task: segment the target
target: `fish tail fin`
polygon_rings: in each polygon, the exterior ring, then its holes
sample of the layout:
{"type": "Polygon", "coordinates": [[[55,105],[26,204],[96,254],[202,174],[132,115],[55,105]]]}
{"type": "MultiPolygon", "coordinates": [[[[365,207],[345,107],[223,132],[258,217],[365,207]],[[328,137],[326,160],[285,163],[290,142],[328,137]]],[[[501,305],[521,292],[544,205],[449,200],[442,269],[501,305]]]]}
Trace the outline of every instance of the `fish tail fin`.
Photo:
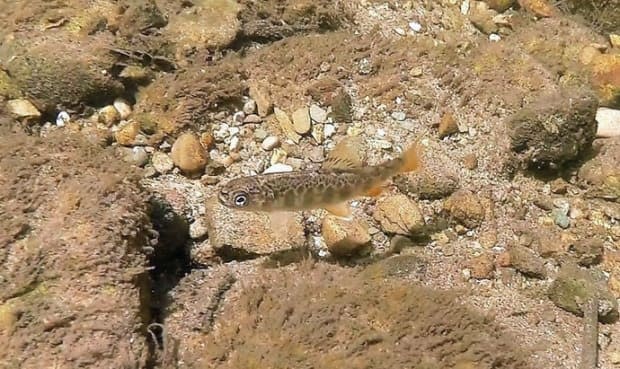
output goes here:
{"type": "Polygon", "coordinates": [[[415,171],[422,169],[423,164],[421,159],[422,155],[422,146],[419,139],[405,151],[401,157],[401,164],[398,171],[399,173],[403,173],[415,171]]]}

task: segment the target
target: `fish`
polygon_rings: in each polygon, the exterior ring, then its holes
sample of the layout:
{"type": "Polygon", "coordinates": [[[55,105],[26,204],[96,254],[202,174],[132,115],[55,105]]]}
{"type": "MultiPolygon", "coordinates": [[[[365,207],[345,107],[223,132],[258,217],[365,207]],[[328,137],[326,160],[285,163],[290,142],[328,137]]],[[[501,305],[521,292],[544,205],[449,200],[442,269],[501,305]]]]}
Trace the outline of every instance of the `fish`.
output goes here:
{"type": "Polygon", "coordinates": [[[384,162],[373,166],[364,165],[359,156],[355,154],[345,140],[341,141],[328,155],[320,169],[310,170],[260,174],[232,179],[221,186],[218,195],[219,202],[226,207],[242,211],[267,212],[289,212],[322,209],[338,217],[350,219],[351,213],[348,201],[362,197],[377,197],[382,193],[387,182],[395,175],[420,170],[422,166],[421,155],[421,147],[418,139],[399,157],[384,162]]]}

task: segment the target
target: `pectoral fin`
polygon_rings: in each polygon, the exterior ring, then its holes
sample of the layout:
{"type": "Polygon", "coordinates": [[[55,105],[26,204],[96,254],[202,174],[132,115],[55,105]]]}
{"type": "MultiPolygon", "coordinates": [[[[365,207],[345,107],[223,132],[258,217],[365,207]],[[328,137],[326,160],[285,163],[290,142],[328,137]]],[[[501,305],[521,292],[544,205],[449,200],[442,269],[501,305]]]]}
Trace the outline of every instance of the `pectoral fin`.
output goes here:
{"type": "Polygon", "coordinates": [[[357,168],[363,166],[363,160],[360,153],[363,143],[362,139],[349,137],[342,140],[328,153],[325,161],[323,164],[323,169],[334,169],[347,170],[357,168]]]}
{"type": "Polygon", "coordinates": [[[373,187],[366,192],[366,195],[370,197],[376,197],[380,195],[383,192],[384,188],[382,184],[373,187]]]}
{"type": "Polygon", "coordinates": [[[350,219],[352,215],[351,210],[347,203],[343,202],[344,203],[340,203],[328,205],[324,207],[325,210],[334,215],[345,219],[350,219]]]}

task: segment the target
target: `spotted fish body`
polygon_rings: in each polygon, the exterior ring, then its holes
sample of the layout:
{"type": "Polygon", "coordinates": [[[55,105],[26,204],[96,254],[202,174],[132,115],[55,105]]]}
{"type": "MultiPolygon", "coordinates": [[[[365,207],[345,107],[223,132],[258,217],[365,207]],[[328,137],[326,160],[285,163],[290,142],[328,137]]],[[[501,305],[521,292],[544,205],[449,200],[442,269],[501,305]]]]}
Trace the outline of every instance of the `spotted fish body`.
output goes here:
{"type": "Polygon", "coordinates": [[[322,208],[329,210],[351,199],[371,195],[377,193],[380,186],[396,174],[418,169],[419,165],[417,146],[413,145],[402,157],[391,160],[376,166],[357,166],[345,157],[335,156],[329,157],[322,169],[314,171],[304,171],[263,174],[235,179],[231,180],[222,187],[219,194],[219,200],[223,205],[233,208],[250,211],[292,211],[322,208]]]}

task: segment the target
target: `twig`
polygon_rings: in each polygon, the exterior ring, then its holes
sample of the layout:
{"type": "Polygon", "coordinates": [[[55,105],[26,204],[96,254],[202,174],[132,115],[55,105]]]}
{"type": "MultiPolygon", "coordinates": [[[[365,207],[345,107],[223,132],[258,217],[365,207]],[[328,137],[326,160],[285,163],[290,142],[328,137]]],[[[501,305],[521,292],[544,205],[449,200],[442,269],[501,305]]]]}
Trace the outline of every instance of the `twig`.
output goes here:
{"type": "Polygon", "coordinates": [[[584,312],[584,323],[583,336],[581,361],[579,369],[596,369],[598,360],[598,308],[599,302],[598,297],[594,296],[587,301],[583,308],[584,312]]]}

